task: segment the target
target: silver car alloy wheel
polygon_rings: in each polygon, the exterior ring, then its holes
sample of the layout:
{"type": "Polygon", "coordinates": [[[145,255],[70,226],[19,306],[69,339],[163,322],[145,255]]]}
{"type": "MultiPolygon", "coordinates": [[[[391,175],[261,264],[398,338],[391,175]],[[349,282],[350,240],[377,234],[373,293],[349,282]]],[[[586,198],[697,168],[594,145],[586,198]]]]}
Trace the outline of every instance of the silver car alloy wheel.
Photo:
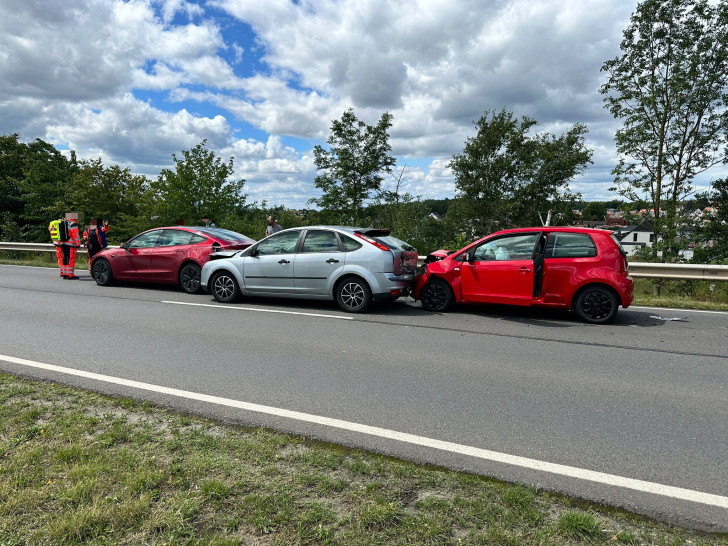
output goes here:
{"type": "Polygon", "coordinates": [[[365,298],[365,293],[363,288],[359,282],[346,282],[341,289],[341,299],[345,305],[351,308],[357,308],[362,304],[365,298]]]}
{"type": "Polygon", "coordinates": [[[224,299],[230,298],[233,294],[235,290],[234,282],[232,278],[226,275],[220,275],[215,278],[213,289],[215,294],[221,298],[224,299]]]}

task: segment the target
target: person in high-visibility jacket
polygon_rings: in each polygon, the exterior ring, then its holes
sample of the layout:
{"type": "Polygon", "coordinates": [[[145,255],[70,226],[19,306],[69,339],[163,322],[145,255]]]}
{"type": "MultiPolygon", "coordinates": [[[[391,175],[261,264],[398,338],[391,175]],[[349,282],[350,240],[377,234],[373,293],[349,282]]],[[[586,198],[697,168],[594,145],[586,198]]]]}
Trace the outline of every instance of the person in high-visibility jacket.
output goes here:
{"type": "Polygon", "coordinates": [[[49,227],[49,231],[53,240],[53,244],[56,245],[56,252],[60,273],[60,277],[64,279],[78,279],[74,272],[77,249],[81,245],[77,221],[78,217],[76,213],[67,213],[65,219],[67,226],[67,238],[58,237],[58,224],[52,221],[49,227]]]}
{"type": "Polygon", "coordinates": [[[100,251],[106,246],[106,240],[105,235],[109,230],[109,226],[108,221],[104,220],[103,226],[98,226],[95,218],[91,218],[89,223],[91,224],[83,231],[83,238],[87,248],[89,265],[89,271],[91,271],[91,264],[93,256],[100,251]]]}

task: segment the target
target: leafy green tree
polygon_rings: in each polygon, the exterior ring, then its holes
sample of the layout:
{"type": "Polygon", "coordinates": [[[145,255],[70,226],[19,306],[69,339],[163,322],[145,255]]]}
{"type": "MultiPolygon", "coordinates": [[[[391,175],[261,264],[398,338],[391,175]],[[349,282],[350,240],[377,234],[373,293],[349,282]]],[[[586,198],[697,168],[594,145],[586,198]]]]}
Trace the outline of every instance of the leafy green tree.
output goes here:
{"type": "Polygon", "coordinates": [[[246,235],[254,239],[259,240],[265,237],[265,232],[267,225],[267,217],[272,216],[276,219],[277,223],[284,228],[289,228],[320,223],[316,214],[308,214],[304,215],[296,211],[280,206],[268,207],[264,201],[260,206],[254,205],[246,207],[245,211],[237,215],[229,220],[225,227],[246,235]]]}
{"type": "Polygon", "coordinates": [[[174,168],[162,170],[156,181],[151,182],[148,199],[143,207],[152,221],[157,225],[173,224],[180,218],[188,225],[200,225],[202,216],[207,215],[220,227],[225,227],[245,211],[247,195],[243,191],[245,180],[229,181],[234,173],[234,164],[232,156],[226,164],[212,151],[206,148],[206,139],[191,150],[182,152],[182,159],[173,154],[174,168]]]}
{"type": "Polygon", "coordinates": [[[450,165],[455,175],[457,188],[464,200],[453,210],[448,210],[448,215],[460,213],[467,215],[462,218],[464,231],[482,235],[513,225],[538,225],[550,209],[554,213],[554,218],[565,223],[573,200],[580,197],[569,192],[568,182],[583,171],[591,160],[592,151],[585,146],[584,136],[587,131],[584,125],[577,124],[561,136],[542,133],[534,135],[528,134],[537,123],[534,119],[524,116],[520,121],[504,109],[499,112],[487,111],[475,124],[478,135],[467,139],[462,153],[454,155],[450,165]]]}
{"type": "Polygon", "coordinates": [[[548,212],[552,214],[551,224],[568,224],[573,222],[572,203],[581,198],[580,194],[571,192],[568,182],[578,175],[582,174],[591,160],[593,152],[586,147],[585,138],[588,131],[584,124],[576,124],[560,136],[547,133],[540,133],[528,141],[524,150],[527,154],[520,159],[522,170],[521,179],[515,190],[511,220],[518,225],[539,225],[546,218],[548,212]]]}
{"type": "Polygon", "coordinates": [[[23,206],[20,188],[20,183],[24,178],[24,161],[26,145],[20,142],[18,134],[0,136],[0,240],[11,241],[21,241],[21,234],[19,224],[23,206]]]}
{"type": "Polygon", "coordinates": [[[75,153],[71,152],[71,159],[67,158],[52,145],[40,139],[24,145],[23,152],[22,179],[18,180],[18,187],[23,205],[19,218],[20,228],[23,240],[33,242],[49,242],[48,225],[52,219],[61,217],[64,213],[69,211],[67,195],[72,176],[76,169],[75,153]]]}
{"type": "Polygon", "coordinates": [[[131,174],[129,168],[122,168],[117,165],[105,168],[100,159],[79,162],[79,167],[72,177],[71,188],[68,194],[69,207],[79,212],[86,221],[93,216],[100,222],[104,219],[109,220],[111,227],[108,240],[115,242],[123,242],[139,232],[154,226],[147,217],[139,213],[139,208],[149,190],[149,182],[145,177],[131,174]]]}
{"type": "Polygon", "coordinates": [[[710,200],[713,211],[699,222],[695,229],[696,246],[693,261],[700,263],[717,263],[728,264],[728,179],[724,178],[713,182],[711,190],[706,197],[710,200]]]}
{"type": "Polygon", "coordinates": [[[607,204],[603,202],[593,201],[588,203],[582,211],[582,219],[585,221],[602,221],[606,219],[607,204]]]}
{"type": "Polygon", "coordinates": [[[352,108],[345,112],[340,120],[333,120],[331,127],[331,134],[327,141],[329,147],[328,151],[318,144],[314,149],[315,163],[318,170],[322,172],[315,178],[315,186],[324,192],[321,197],[308,200],[326,210],[333,219],[344,223],[358,225],[362,217],[362,210],[369,199],[381,189],[382,173],[391,171],[396,159],[389,154],[390,148],[388,130],[392,123],[392,115],[386,111],[375,126],[369,126],[355,116],[352,108]]]}
{"type": "Polygon", "coordinates": [[[703,0],[646,0],[638,5],[623,36],[620,55],[601,66],[610,78],[601,88],[606,108],[624,124],[616,133],[616,145],[621,158],[614,172],[617,193],[631,201],[645,198],[654,210],[653,229],[657,243],[653,248],[653,260],[661,250],[663,262],[677,256],[678,249],[675,243],[681,227],[680,203],[693,192],[692,181],[696,175],[728,159],[726,136],[728,123],[728,2],[703,0]]]}

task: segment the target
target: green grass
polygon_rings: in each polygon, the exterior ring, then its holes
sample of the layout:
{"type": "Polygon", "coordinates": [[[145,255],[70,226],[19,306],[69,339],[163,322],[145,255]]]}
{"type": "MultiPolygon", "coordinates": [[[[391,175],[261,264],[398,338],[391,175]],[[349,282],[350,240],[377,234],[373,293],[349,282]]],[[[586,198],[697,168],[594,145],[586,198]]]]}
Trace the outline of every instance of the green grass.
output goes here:
{"type": "Polygon", "coordinates": [[[265,430],[236,427],[198,417],[182,415],[144,403],[0,374],[0,545],[129,544],[280,545],[303,544],[359,545],[391,544],[432,545],[483,544],[528,545],[591,544],[728,545],[728,539],[664,525],[628,513],[482,477],[420,465],[265,430]]]}
{"type": "Polygon", "coordinates": [[[635,280],[634,305],[683,308],[728,311],[728,282],[721,282],[711,283],[707,281],[682,281],[674,280],[666,281],[640,278],[635,280]],[[655,293],[659,290],[659,295],[655,293]]]}

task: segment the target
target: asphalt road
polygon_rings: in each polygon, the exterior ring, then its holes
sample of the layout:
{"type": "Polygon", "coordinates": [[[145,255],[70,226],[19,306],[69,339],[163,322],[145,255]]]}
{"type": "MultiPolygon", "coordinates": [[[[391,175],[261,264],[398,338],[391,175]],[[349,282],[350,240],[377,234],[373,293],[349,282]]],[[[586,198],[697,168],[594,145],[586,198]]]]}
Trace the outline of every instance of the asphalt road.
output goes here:
{"type": "Polygon", "coordinates": [[[99,288],[84,271],[79,281],[63,281],[53,269],[0,266],[0,370],[152,401],[180,410],[200,413],[238,424],[265,426],[418,461],[484,474],[625,508],[659,519],[707,531],[728,532],[728,313],[637,308],[620,311],[614,325],[585,325],[568,313],[486,306],[461,307],[447,314],[428,313],[410,299],[376,307],[366,315],[350,315],[327,303],[255,299],[224,307],[205,294],[188,295],[173,287],[123,285],[99,288]],[[69,319],[75,322],[73,329],[61,326],[69,319]]]}

